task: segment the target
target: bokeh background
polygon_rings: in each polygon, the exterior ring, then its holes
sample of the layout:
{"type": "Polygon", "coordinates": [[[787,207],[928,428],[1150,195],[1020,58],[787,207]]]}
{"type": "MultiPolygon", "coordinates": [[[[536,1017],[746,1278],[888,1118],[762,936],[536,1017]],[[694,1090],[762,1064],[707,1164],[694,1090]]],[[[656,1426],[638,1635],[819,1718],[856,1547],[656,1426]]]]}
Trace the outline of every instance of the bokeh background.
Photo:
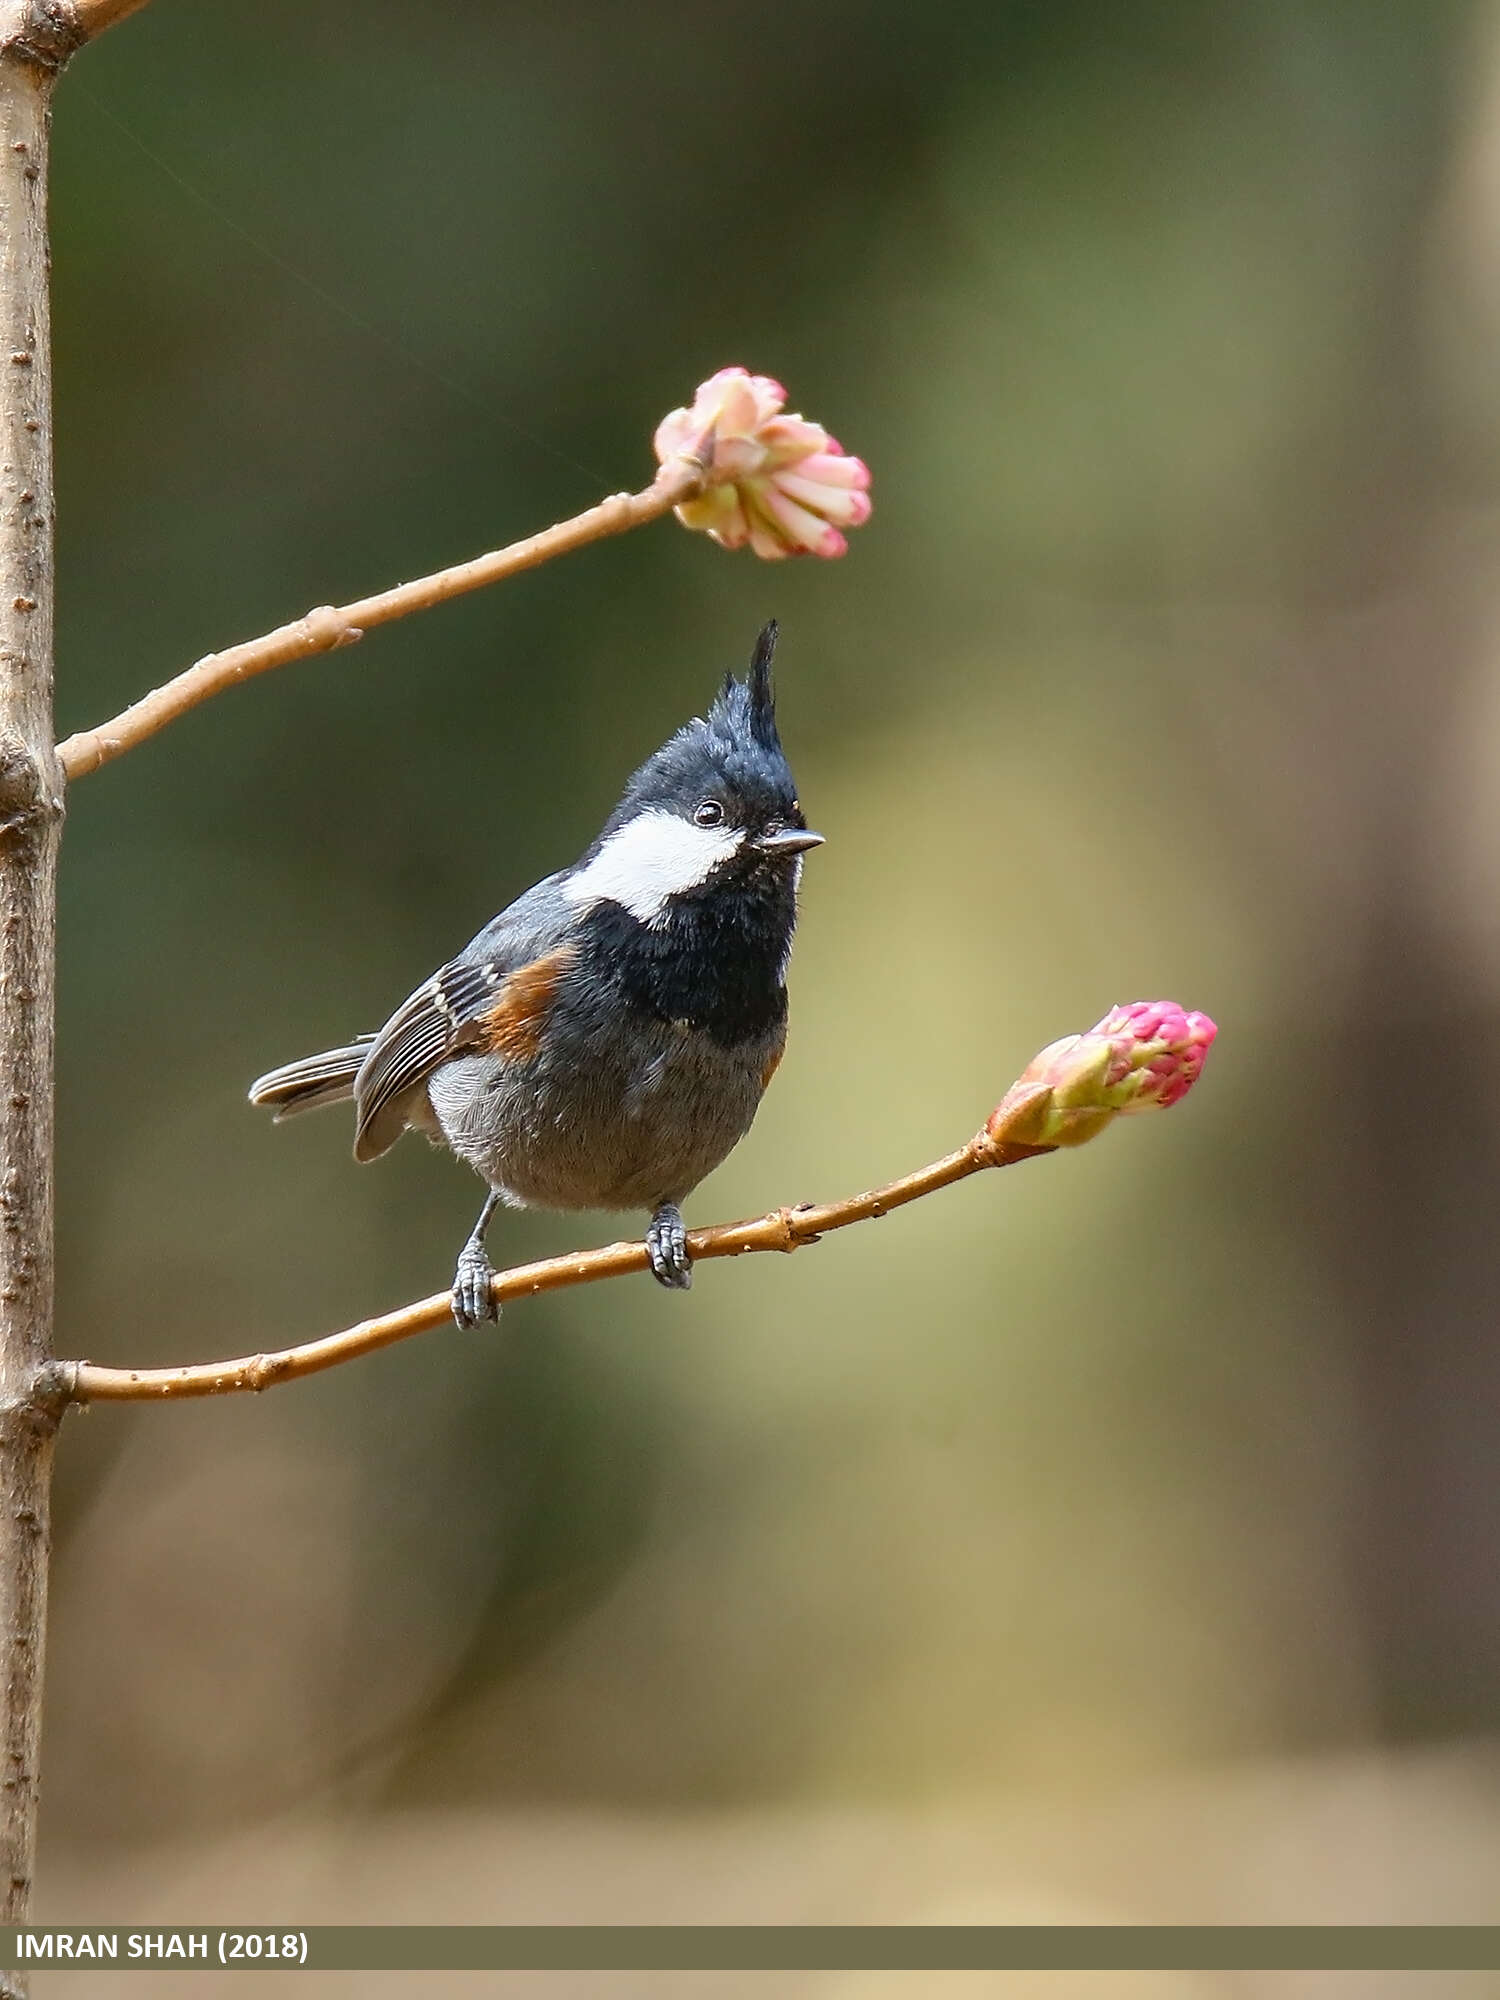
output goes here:
{"type": "MultiPolygon", "coordinates": [[[[213,646],[501,543],[648,476],[654,422],[724,362],[768,370],[874,468],[876,514],[842,563],[765,566],[662,524],[249,685],[75,789],[63,855],[60,1117],[61,1348],[115,1364],[206,1358],[303,1339],[445,1285],[478,1189],[418,1142],[356,1171],[340,1114],[274,1131],[242,1098],[258,1070],[371,1025],[506,900],[588,841],[625,775],[779,616],[782,727],[824,850],[808,866],[787,1060],[752,1135],[691,1204],[695,1222],[853,1190],[961,1143],[1033,1050],[1128,998],[1169,995],[1216,1015],[1221,1042],[1189,1104],[1074,1156],[967,1186],[800,1256],[709,1267],[688,1299],[635,1280],[515,1307],[496,1334],[438,1334],[267,1398],[71,1416],[62,1440],[42,1908],[52,1918],[809,1919],[1495,1920],[1500,1897],[1500,12],[1490,5],[1252,0],[1223,4],[513,5],[490,0],[158,0],[81,57],[59,90],[54,184],[62,731],[88,725],[213,646]]],[[[493,1244],[516,1259],[618,1234],[612,1219],[513,1216],[493,1244]]],[[[1140,1992],[1257,1991],[1204,1974],[1140,1992]]],[[[867,1991],[788,1975],[785,1992],[867,1991]]]]}

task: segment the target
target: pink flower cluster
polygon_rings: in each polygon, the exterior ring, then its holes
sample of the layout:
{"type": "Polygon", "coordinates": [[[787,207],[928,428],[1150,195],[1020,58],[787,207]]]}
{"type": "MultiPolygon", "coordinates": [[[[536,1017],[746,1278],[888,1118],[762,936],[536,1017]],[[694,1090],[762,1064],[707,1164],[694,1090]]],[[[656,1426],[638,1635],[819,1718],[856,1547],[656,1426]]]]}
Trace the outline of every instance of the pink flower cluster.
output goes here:
{"type": "Polygon", "coordinates": [[[1217,1030],[1215,1022],[1201,1012],[1186,1012],[1174,1002],[1139,1002],[1113,1008],[1090,1033],[1108,1039],[1115,1050],[1105,1079],[1105,1092],[1122,1112],[1169,1107],[1179,1101],[1198,1079],[1217,1030]]]}
{"type": "Polygon", "coordinates": [[[861,459],[846,454],[821,426],[784,411],[786,392],[775,380],[734,367],[722,369],[699,386],[692,406],[672,411],[656,429],[653,448],[662,465],[686,456],[704,464],[711,482],[702,493],[674,510],[685,526],[706,532],[728,549],[748,546],[767,561],[804,553],[830,558],[844,554],[848,545],[841,530],[862,525],[870,516],[869,471],[861,459]]]}
{"type": "Polygon", "coordinates": [[[988,1120],[985,1131],[994,1142],[1049,1147],[1086,1144],[1119,1115],[1175,1105],[1196,1082],[1218,1029],[1206,1014],[1185,1011],[1174,1002],[1139,1002],[1115,1007],[1089,1032],[1064,1038],[1038,1053],[988,1120]]]}

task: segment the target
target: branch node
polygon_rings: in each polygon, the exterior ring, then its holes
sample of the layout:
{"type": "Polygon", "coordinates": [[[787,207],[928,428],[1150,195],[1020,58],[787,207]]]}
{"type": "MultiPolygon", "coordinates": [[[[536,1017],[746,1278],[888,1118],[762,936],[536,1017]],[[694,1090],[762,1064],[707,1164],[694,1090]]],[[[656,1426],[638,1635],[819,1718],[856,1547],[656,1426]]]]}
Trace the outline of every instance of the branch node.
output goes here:
{"type": "Polygon", "coordinates": [[[323,605],[310,610],[298,623],[309,645],[320,651],[333,650],[355,643],[364,636],[361,630],[350,625],[337,608],[331,605],[323,605]]]}
{"type": "Polygon", "coordinates": [[[74,1397],[78,1367],[76,1362],[49,1359],[41,1364],[33,1375],[27,1394],[6,1406],[12,1414],[30,1418],[43,1430],[49,1432],[55,1430],[65,1410],[74,1397]]]}
{"type": "Polygon", "coordinates": [[[291,1357],[284,1351],[274,1353],[261,1352],[248,1359],[238,1371],[244,1387],[257,1394],[283,1380],[292,1369],[291,1357]]]}
{"type": "Polygon", "coordinates": [[[780,1208],[770,1212],[766,1219],[777,1228],[779,1239],[773,1246],[778,1251],[789,1254],[799,1248],[806,1241],[817,1240],[799,1233],[795,1226],[795,1218],[799,1212],[806,1209],[809,1205],[799,1204],[780,1208]]]}
{"type": "Polygon", "coordinates": [[[665,461],[658,472],[655,488],[670,490],[674,507],[699,497],[710,483],[713,438],[711,431],[695,445],[665,461]],[[710,455],[707,459],[699,455],[705,447],[710,455]]]}
{"type": "Polygon", "coordinates": [[[1044,1156],[1058,1150],[1056,1145],[1036,1145],[992,1137],[987,1129],[981,1129],[970,1142],[967,1150],[979,1167],[1003,1167],[1044,1156]]]}
{"type": "Polygon", "coordinates": [[[49,73],[58,73],[88,39],[88,33],[72,0],[26,0],[13,17],[13,24],[0,43],[0,53],[16,58],[49,73]]]}
{"type": "Polygon", "coordinates": [[[0,834],[34,827],[61,818],[64,808],[60,785],[53,781],[53,775],[44,769],[40,758],[17,732],[7,729],[0,733],[0,834]]]}

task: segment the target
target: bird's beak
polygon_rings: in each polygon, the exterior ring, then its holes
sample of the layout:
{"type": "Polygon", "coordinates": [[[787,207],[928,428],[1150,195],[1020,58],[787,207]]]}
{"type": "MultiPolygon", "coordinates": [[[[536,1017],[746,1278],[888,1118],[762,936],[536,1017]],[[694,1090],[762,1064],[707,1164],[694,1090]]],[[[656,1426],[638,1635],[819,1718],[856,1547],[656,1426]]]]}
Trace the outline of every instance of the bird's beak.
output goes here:
{"type": "Polygon", "coordinates": [[[814,831],[788,828],[775,833],[764,834],[757,837],[753,844],[761,854],[773,857],[788,857],[798,855],[824,844],[824,836],[814,831]]]}

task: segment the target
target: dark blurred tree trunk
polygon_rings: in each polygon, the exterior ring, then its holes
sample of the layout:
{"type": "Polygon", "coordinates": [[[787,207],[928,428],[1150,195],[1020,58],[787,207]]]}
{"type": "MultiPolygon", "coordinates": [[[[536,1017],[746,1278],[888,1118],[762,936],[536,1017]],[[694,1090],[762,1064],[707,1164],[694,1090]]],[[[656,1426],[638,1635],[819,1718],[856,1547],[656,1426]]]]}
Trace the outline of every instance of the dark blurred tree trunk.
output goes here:
{"type": "MultiPolygon", "coordinates": [[[[27,1920],[35,1849],[52,1450],[58,1407],[39,1391],[51,1354],[53,1291],[53,1124],[55,873],[63,803],[53,735],[53,522],[46,184],[49,99],[56,65],[68,51],[50,43],[56,28],[45,11],[14,0],[0,14],[0,1649],[0,1759],[0,1857],[5,1921],[27,1920]]],[[[22,1993],[24,1982],[0,1974],[6,1994],[22,1993]]]]}

